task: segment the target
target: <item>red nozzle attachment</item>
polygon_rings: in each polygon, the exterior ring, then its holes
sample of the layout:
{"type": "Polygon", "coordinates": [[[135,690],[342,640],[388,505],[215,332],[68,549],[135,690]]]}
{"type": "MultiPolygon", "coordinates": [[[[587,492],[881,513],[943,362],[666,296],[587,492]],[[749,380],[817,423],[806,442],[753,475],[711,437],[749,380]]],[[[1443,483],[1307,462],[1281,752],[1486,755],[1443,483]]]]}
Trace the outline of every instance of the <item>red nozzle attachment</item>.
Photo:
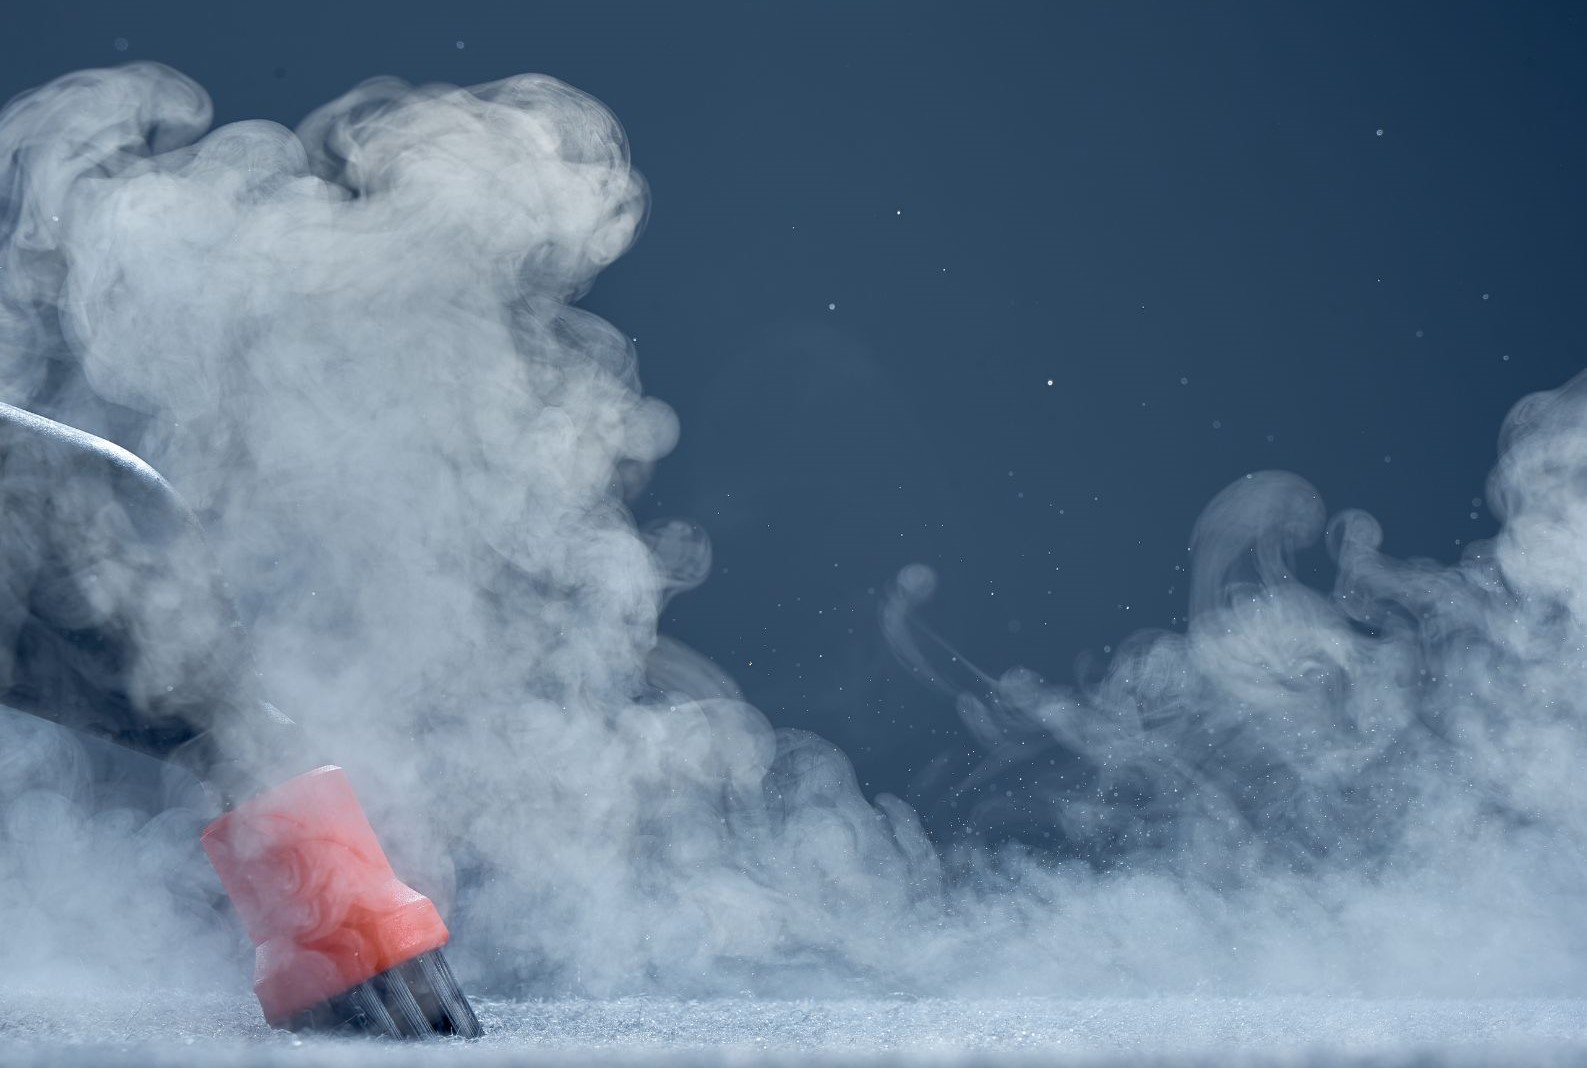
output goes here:
{"type": "Polygon", "coordinates": [[[242,804],[210,824],[202,834],[202,844],[257,948],[255,989],[267,1021],[274,1027],[400,964],[445,945],[450,935],[432,902],[397,879],[341,767],[325,766],[297,777],[242,804]]]}

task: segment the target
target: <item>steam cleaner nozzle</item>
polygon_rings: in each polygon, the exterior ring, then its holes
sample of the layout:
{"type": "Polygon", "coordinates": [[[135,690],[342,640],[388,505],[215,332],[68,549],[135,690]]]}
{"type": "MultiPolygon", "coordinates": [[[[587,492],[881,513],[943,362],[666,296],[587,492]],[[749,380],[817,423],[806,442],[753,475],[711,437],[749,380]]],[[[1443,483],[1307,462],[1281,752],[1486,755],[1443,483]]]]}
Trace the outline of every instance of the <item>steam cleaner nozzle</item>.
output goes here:
{"type": "Polygon", "coordinates": [[[202,844],[257,949],[255,990],[268,1024],[289,1030],[344,1031],[411,1039],[449,1034],[470,1039],[482,1034],[479,1022],[440,951],[450,934],[433,903],[396,877],[342,769],[326,765],[296,777],[233,808],[205,828],[202,844]]]}

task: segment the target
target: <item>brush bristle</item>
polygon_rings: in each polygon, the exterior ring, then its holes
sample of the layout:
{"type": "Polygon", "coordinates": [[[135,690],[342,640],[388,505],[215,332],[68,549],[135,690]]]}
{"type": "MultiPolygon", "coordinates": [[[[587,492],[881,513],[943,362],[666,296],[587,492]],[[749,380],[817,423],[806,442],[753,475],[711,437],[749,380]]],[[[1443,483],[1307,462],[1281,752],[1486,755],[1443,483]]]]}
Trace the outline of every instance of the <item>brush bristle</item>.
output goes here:
{"type": "Polygon", "coordinates": [[[285,1023],[286,1030],[362,1034],[408,1039],[448,1035],[468,1039],[480,1037],[483,1029],[440,950],[433,950],[396,966],[292,1018],[285,1023]]]}

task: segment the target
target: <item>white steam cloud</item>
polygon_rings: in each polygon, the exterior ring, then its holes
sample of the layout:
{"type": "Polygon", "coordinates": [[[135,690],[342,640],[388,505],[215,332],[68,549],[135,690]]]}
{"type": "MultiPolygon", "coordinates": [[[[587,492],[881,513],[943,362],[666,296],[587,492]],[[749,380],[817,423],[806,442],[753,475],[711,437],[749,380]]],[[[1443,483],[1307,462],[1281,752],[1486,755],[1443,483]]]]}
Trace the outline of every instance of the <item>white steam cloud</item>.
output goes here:
{"type": "MultiPolygon", "coordinates": [[[[571,303],[638,235],[648,202],[615,119],[587,95],[534,75],[469,89],[370,81],[289,130],[263,121],[209,129],[210,104],[200,87],[167,67],[140,64],[71,75],[17,100],[0,117],[0,385],[7,400],[114,437],[164,473],[199,513],[255,641],[266,694],[354,776],[400,872],[439,900],[454,927],[453,962],[474,987],[514,993],[1141,992],[1202,989],[1486,994],[1578,990],[1587,973],[1582,714],[1587,557],[1587,403],[1576,386],[1520,405],[1510,421],[1490,493],[1505,530],[1453,568],[1384,558],[1369,516],[1327,516],[1314,491],[1292,475],[1253,475],[1214,500],[1196,530],[1193,618],[1186,634],[1140,634],[1093,688],[1059,688],[1023,670],[988,679],[946,654],[914,615],[935,579],[920,567],[903,572],[882,619],[896,650],[925,677],[951,689],[988,756],[980,777],[1018,769],[1023,793],[1004,799],[1049,823],[1075,859],[962,847],[940,855],[903,802],[864,799],[842,754],[814,736],[775,731],[712,664],[656,633],[664,599],[703,580],[710,554],[702,532],[682,520],[639,531],[622,503],[678,435],[671,410],[642,395],[628,339],[571,303]],[[1298,583],[1290,560],[1325,531],[1340,577],[1331,595],[1298,583]]],[[[165,953],[198,974],[229,966],[230,935],[188,838],[200,818],[196,795],[145,824],[120,809],[75,742],[25,719],[0,722],[0,898],[42,934],[0,947],[13,974],[153,968],[165,953]]]]}

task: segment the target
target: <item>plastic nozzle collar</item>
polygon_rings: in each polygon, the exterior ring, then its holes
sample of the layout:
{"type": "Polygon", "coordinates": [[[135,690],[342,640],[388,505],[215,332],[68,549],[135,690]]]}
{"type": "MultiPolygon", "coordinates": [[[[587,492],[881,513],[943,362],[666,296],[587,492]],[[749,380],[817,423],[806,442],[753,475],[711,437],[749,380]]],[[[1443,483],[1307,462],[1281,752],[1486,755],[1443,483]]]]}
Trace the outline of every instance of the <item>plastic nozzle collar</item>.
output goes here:
{"type": "Polygon", "coordinates": [[[257,948],[255,990],[267,1021],[275,1026],[397,965],[446,944],[449,933],[433,903],[397,879],[343,771],[327,765],[294,778],[239,805],[209,825],[202,834],[202,844],[257,948]]]}

